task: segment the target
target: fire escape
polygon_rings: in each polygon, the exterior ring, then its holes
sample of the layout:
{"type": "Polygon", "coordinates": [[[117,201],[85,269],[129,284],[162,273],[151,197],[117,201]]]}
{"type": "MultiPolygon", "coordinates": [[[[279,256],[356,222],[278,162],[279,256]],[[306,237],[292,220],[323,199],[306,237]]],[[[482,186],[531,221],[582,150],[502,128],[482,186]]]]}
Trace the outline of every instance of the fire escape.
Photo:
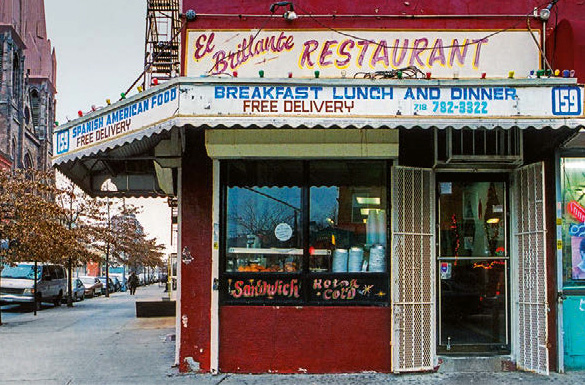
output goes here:
{"type": "Polygon", "coordinates": [[[145,60],[144,89],[154,85],[180,75],[180,37],[181,25],[179,4],[179,0],[148,0],[147,11],[145,49],[145,60]]]}

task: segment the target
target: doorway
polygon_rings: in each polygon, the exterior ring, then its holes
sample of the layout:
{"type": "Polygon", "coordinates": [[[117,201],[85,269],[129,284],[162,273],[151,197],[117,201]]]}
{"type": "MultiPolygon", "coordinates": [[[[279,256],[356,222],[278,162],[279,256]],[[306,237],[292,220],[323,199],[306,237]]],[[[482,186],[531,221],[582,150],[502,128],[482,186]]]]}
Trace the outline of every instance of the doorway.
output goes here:
{"type": "Polygon", "coordinates": [[[505,176],[488,175],[471,180],[447,176],[438,179],[438,241],[437,264],[438,292],[438,354],[506,354],[510,352],[509,291],[509,266],[507,184],[505,176]]]}

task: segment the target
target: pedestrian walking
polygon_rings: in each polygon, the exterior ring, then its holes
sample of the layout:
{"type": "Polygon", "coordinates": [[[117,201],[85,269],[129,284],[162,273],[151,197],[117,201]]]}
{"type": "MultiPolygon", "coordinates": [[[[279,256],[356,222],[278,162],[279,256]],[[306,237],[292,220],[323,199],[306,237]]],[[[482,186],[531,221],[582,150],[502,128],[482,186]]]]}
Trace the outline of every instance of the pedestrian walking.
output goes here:
{"type": "Polygon", "coordinates": [[[139,282],[137,275],[136,276],[135,272],[132,272],[128,279],[128,286],[130,291],[130,295],[135,295],[135,292],[139,282]]]}

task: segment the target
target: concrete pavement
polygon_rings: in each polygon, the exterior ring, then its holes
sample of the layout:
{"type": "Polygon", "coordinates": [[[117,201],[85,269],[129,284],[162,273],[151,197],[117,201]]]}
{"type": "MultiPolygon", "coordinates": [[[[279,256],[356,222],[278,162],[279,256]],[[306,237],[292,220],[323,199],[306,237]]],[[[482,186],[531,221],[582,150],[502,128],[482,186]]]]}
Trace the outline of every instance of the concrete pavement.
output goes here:
{"type": "Polygon", "coordinates": [[[134,304],[136,299],[160,298],[164,293],[157,284],[146,287],[139,287],[136,296],[130,296],[128,292],[112,294],[110,298],[99,297],[76,303],[74,309],[63,306],[59,308],[45,307],[36,317],[29,313],[12,313],[0,328],[0,385],[29,384],[53,385],[104,384],[148,384],[257,385],[271,384],[288,385],[341,384],[346,385],[389,384],[428,385],[445,384],[478,385],[505,384],[585,384],[585,372],[575,372],[567,374],[552,373],[549,377],[522,372],[488,373],[441,373],[400,375],[372,373],[311,375],[301,374],[289,375],[181,374],[173,366],[175,344],[170,337],[174,332],[174,318],[136,318],[134,304]]]}

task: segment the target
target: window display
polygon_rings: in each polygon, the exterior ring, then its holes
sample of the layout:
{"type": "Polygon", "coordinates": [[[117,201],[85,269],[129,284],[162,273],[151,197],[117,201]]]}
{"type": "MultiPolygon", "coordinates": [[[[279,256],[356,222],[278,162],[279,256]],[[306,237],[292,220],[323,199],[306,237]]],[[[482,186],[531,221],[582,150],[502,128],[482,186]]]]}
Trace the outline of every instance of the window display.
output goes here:
{"type": "Polygon", "coordinates": [[[561,206],[563,246],[563,279],[565,287],[582,287],[585,283],[585,159],[581,158],[561,158],[561,184],[562,202],[561,206]]]}
{"type": "Polygon", "coordinates": [[[228,170],[228,178],[233,185],[227,188],[227,252],[226,271],[233,272],[295,272],[299,270],[302,262],[302,233],[300,229],[302,212],[301,205],[301,192],[302,164],[298,162],[285,162],[277,166],[258,161],[246,163],[230,163],[228,170]]]}
{"type": "Polygon", "coordinates": [[[310,164],[310,249],[310,270],[316,272],[332,272],[336,273],[357,272],[386,272],[386,241],[387,237],[385,168],[383,163],[335,162],[320,162],[310,164]]]}
{"type": "Polygon", "coordinates": [[[224,302],[264,303],[268,302],[291,303],[386,303],[388,298],[387,233],[387,161],[283,161],[249,160],[223,162],[224,214],[225,233],[222,263],[223,298],[224,302]]]}

